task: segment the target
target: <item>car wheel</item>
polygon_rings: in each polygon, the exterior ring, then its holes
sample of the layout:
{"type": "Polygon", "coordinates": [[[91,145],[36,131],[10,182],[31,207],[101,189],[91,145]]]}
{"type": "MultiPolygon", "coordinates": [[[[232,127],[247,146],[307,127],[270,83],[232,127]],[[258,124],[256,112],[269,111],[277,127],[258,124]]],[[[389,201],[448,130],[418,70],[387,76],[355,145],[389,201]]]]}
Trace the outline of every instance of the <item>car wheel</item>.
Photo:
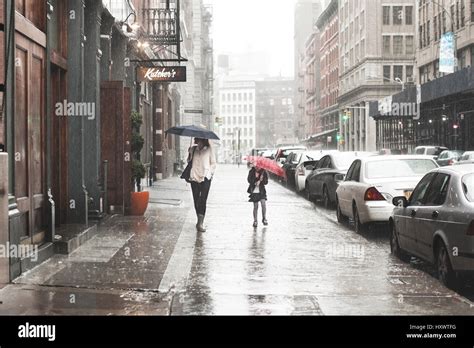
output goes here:
{"type": "Polygon", "coordinates": [[[330,209],[331,207],[331,201],[330,199],[328,190],[326,186],[324,186],[323,191],[323,205],[325,209],[330,209]]]}
{"type": "Polygon", "coordinates": [[[340,207],[338,200],[336,200],[336,211],[337,221],[342,224],[345,223],[347,223],[348,219],[347,217],[343,215],[341,210],[340,207]]]}
{"type": "Polygon", "coordinates": [[[397,234],[396,232],[396,228],[394,223],[390,223],[391,228],[390,235],[390,243],[391,253],[404,262],[406,262],[410,261],[410,256],[403,250],[400,247],[397,234]]]}
{"type": "Polygon", "coordinates": [[[354,229],[357,234],[364,233],[367,229],[367,225],[360,222],[360,219],[357,207],[355,206],[354,205],[353,212],[353,217],[354,225],[354,229]]]}
{"type": "Polygon", "coordinates": [[[440,243],[440,245],[437,249],[437,253],[436,264],[437,268],[438,278],[444,285],[451,289],[455,289],[459,286],[458,281],[456,274],[453,270],[446,247],[444,243],[440,243]]]}

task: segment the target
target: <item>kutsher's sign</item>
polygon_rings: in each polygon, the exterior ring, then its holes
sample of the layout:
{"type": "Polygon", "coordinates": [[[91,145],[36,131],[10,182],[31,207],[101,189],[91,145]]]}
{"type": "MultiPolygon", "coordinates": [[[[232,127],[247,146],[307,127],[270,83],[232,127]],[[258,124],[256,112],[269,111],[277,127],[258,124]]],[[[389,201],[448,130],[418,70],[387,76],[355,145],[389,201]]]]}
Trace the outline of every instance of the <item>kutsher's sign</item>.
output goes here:
{"type": "Polygon", "coordinates": [[[139,81],[148,82],[186,82],[186,67],[179,66],[175,67],[153,67],[155,68],[140,67],[138,70],[138,77],[139,81]]]}

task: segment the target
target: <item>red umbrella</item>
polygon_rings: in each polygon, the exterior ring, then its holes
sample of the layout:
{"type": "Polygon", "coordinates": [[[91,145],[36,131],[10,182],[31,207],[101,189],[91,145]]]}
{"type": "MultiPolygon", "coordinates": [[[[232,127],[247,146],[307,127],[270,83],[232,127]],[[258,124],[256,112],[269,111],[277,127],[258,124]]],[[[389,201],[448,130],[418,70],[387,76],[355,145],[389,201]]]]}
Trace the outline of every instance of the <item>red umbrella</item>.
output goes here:
{"type": "Polygon", "coordinates": [[[284,170],[279,166],[277,162],[273,160],[268,158],[262,157],[249,156],[248,158],[247,156],[247,161],[255,165],[256,167],[264,169],[280,177],[286,178],[286,174],[284,170]]]}

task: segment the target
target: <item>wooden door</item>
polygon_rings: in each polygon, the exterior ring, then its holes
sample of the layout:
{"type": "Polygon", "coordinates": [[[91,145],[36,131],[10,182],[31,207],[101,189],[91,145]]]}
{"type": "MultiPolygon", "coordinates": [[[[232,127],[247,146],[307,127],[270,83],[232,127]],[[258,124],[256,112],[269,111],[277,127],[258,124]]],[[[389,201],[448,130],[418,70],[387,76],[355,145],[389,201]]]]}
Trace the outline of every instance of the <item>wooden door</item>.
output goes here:
{"type": "Polygon", "coordinates": [[[104,81],[101,86],[101,154],[102,160],[108,160],[108,206],[120,207],[126,215],[130,206],[130,198],[132,185],[131,176],[131,98],[131,92],[129,88],[124,88],[122,81],[104,81]]]}
{"type": "Polygon", "coordinates": [[[19,209],[22,215],[21,238],[23,242],[35,244],[39,244],[43,242],[45,234],[45,227],[44,210],[46,205],[45,194],[45,113],[44,108],[45,82],[45,52],[44,48],[17,32],[16,36],[15,65],[15,137],[14,141],[15,153],[15,193],[19,209]]]}
{"type": "Polygon", "coordinates": [[[67,202],[68,196],[68,140],[68,122],[66,117],[59,117],[56,113],[56,109],[55,105],[64,101],[67,97],[66,71],[54,64],[51,64],[51,112],[52,136],[51,142],[52,146],[52,162],[51,166],[52,186],[52,191],[56,206],[56,225],[67,223],[67,216],[68,206],[67,202]]]}

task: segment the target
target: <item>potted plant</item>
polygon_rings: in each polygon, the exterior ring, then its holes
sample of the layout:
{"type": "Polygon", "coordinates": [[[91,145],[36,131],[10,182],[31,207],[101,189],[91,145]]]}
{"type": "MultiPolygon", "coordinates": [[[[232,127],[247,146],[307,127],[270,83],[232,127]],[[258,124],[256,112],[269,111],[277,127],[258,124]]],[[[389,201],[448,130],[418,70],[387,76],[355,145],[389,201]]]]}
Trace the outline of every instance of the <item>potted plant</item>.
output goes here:
{"type": "Polygon", "coordinates": [[[142,192],[141,183],[146,175],[146,171],[145,167],[141,161],[140,154],[144,145],[144,139],[140,133],[140,129],[143,123],[142,115],[136,111],[132,111],[131,118],[132,133],[131,148],[133,157],[132,166],[132,178],[131,209],[130,213],[134,216],[143,216],[147,209],[149,201],[149,191],[142,192]]]}

